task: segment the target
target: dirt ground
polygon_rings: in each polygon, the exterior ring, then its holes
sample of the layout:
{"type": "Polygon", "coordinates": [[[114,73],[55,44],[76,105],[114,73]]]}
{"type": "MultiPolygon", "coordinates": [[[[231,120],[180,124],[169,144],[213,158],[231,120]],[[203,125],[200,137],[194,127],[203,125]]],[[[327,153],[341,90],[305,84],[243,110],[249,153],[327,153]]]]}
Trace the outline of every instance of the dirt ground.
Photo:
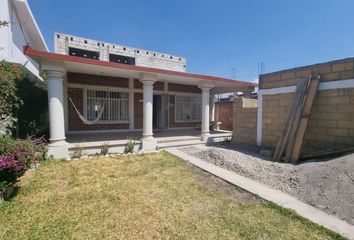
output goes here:
{"type": "Polygon", "coordinates": [[[196,146],[181,148],[180,150],[198,158],[235,172],[249,178],[263,183],[273,188],[283,191],[328,213],[335,215],[351,224],[354,224],[354,154],[350,154],[345,156],[329,159],[303,162],[297,165],[273,162],[268,159],[261,156],[252,150],[230,145],[221,145],[219,146],[196,146]]]}

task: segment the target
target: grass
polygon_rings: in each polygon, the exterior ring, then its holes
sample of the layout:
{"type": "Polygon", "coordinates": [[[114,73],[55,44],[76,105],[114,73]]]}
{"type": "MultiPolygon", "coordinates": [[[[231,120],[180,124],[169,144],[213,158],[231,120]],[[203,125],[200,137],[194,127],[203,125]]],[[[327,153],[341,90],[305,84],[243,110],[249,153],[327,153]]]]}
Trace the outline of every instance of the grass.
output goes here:
{"type": "Polygon", "coordinates": [[[338,235],[300,217],[293,212],[263,201],[189,165],[185,162],[165,152],[160,153],[112,158],[100,158],[89,160],[65,161],[47,161],[36,170],[28,172],[19,182],[19,192],[13,200],[0,206],[0,239],[343,239],[338,235]]]}

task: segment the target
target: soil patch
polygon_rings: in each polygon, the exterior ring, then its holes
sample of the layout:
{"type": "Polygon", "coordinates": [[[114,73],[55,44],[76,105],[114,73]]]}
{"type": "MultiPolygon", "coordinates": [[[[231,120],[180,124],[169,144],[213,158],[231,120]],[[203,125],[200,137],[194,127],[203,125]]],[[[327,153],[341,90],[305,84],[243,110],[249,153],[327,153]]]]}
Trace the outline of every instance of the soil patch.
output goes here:
{"type": "Polygon", "coordinates": [[[323,210],[329,214],[333,214],[351,224],[354,224],[354,153],[341,157],[319,161],[307,161],[297,165],[273,162],[248,149],[242,148],[238,146],[228,145],[224,146],[187,147],[179,149],[186,153],[198,158],[235,172],[241,175],[263,183],[271,187],[288,193],[305,202],[323,210]]]}

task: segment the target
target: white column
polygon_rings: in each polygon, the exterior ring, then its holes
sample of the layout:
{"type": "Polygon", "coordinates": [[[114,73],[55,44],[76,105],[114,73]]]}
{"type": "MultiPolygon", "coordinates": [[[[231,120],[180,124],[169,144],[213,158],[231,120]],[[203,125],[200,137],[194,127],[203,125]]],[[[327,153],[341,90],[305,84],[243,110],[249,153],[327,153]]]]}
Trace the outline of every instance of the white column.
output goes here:
{"type": "Polygon", "coordinates": [[[211,121],[214,121],[215,123],[215,96],[213,93],[211,96],[211,121]]]}
{"type": "Polygon", "coordinates": [[[63,105],[64,101],[63,92],[63,82],[64,72],[56,71],[47,71],[46,73],[48,77],[47,83],[48,87],[48,94],[49,112],[50,124],[49,122],[50,128],[50,139],[51,143],[59,143],[63,141],[65,142],[65,135],[64,114],[64,110],[63,105]]]}
{"type": "Polygon", "coordinates": [[[201,141],[207,141],[209,137],[210,133],[209,129],[210,119],[210,89],[213,87],[210,85],[203,85],[199,87],[202,89],[202,116],[201,135],[201,141]]]}
{"type": "Polygon", "coordinates": [[[48,97],[49,113],[50,141],[48,154],[56,158],[68,158],[68,150],[66,146],[67,144],[65,140],[66,139],[65,134],[64,106],[63,87],[64,76],[65,72],[56,70],[46,70],[47,78],[48,97]]]}
{"type": "Polygon", "coordinates": [[[141,149],[145,152],[155,151],[156,149],[156,141],[153,136],[153,85],[156,80],[156,78],[143,76],[140,80],[143,84],[143,135],[141,149]]]}

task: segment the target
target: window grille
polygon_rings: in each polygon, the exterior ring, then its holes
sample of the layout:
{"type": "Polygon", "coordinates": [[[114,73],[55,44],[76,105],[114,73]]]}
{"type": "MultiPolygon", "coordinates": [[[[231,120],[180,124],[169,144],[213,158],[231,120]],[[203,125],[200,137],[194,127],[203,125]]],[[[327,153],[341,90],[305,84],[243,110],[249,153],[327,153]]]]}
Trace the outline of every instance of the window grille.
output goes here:
{"type": "Polygon", "coordinates": [[[182,96],[176,96],[175,107],[175,115],[176,121],[200,121],[202,113],[201,112],[202,109],[201,104],[201,97],[197,96],[198,97],[182,96]]]}
{"type": "Polygon", "coordinates": [[[104,109],[101,117],[99,121],[102,122],[127,121],[129,120],[129,94],[125,92],[101,91],[91,90],[87,90],[87,120],[94,120],[98,115],[104,104],[104,109]]]}

